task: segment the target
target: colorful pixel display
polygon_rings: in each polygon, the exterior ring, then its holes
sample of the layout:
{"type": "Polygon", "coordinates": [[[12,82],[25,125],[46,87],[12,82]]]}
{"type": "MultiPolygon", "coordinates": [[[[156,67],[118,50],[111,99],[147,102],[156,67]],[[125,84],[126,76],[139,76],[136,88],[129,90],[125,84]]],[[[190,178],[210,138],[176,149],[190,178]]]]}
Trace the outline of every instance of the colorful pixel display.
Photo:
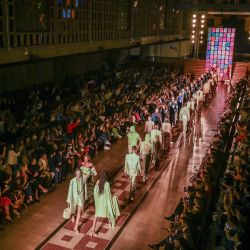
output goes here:
{"type": "Polygon", "coordinates": [[[212,68],[217,67],[219,74],[220,79],[226,80],[231,78],[231,74],[233,57],[234,46],[235,34],[235,29],[233,28],[217,28],[213,27],[208,29],[207,49],[206,54],[206,69],[208,70],[212,68]]]}

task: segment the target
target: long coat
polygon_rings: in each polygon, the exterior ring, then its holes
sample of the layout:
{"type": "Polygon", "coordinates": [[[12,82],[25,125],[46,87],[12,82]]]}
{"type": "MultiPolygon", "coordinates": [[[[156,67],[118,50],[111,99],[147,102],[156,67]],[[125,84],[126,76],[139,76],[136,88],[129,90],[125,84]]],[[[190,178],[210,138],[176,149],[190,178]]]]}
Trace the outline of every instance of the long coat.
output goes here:
{"type": "Polygon", "coordinates": [[[76,207],[84,207],[85,200],[87,199],[87,186],[85,180],[81,177],[77,186],[77,179],[75,176],[70,182],[67,199],[67,203],[69,203],[71,210],[72,215],[76,210],[76,207]]]}
{"type": "Polygon", "coordinates": [[[115,227],[115,223],[116,219],[120,214],[120,212],[118,202],[116,197],[112,197],[112,196],[110,188],[110,184],[107,182],[105,182],[104,187],[103,193],[99,195],[99,182],[96,183],[94,190],[95,212],[95,217],[107,218],[110,220],[113,228],[115,227]]]}

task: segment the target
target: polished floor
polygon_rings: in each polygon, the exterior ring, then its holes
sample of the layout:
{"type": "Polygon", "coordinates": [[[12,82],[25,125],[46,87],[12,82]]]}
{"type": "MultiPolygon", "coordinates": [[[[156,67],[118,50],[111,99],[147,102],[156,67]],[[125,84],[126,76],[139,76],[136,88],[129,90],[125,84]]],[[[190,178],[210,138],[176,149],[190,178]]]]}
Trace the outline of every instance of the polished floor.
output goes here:
{"type": "Polygon", "coordinates": [[[168,222],[163,217],[171,215],[180,199],[184,194],[184,187],[190,183],[189,180],[194,172],[193,166],[199,166],[203,157],[206,152],[213,137],[218,121],[220,114],[223,112],[225,99],[227,94],[227,88],[219,85],[216,97],[208,108],[202,112],[200,122],[195,125],[202,128],[202,138],[199,139],[199,146],[195,141],[195,133],[191,133],[184,144],[183,142],[180,147],[176,146],[169,165],[163,173],[154,187],[150,192],[126,226],[111,248],[113,250],[136,250],[151,249],[146,245],[156,243],[165,238],[168,232],[163,228],[168,226],[168,222]]]}
{"type": "MultiPolygon", "coordinates": [[[[159,241],[167,234],[163,228],[166,224],[163,217],[170,214],[174,209],[179,199],[183,194],[183,187],[188,185],[189,178],[193,173],[193,165],[199,165],[204,154],[212,138],[217,124],[218,118],[223,109],[225,100],[226,92],[223,86],[219,86],[217,95],[208,109],[203,111],[199,125],[202,129],[202,138],[197,146],[194,142],[194,135],[192,132],[185,142],[180,145],[181,140],[177,141],[166,163],[166,170],[163,171],[160,178],[152,189],[148,192],[146,197],[129,221],[123,224],[121,223],[122,229],[119,236],[111,248],[114,249],[148,249],[147,244],[159,241]]],[[[34,249],[63,222],[62,212],[66,205],[65,201],[68,185],[68,181],[60,185],[57,190],[48,195],[42,197],[41,202],[25,210],[21,218],[16,220],[12,225],[8,225],[5,230],[0,232],[0,249],[34,249]]],[[[110,175],[116,172],[122,167],[125,154],[127,150],[126,143],[126,138],[113,145],[109,152],[100,153],[95,159],[97,170],[106,169],[110,175]]],[[[79,249],[90,249],[79,246],[79,249]]]]}

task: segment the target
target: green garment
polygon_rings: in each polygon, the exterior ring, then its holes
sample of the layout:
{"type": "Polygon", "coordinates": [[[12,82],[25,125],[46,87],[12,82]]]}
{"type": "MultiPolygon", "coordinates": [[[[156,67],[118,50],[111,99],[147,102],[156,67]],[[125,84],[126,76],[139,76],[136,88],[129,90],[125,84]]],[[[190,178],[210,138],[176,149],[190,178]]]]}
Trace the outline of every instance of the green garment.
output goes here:
{"type": "Polygon", "coordinates": [[[141,172],[140,158],[137,154],[133,153],[131,154],[127,154],[125,160],[125,165],[124,172],[131,177],[137,176],[139,172],[141,172]]]}
{"type": "Polygon", "coordinates": [[[150,134],[151,139],[151,143],[156,142],[162,143],[162,135],[161,131],[157,129],[153,129],[150,134]]]}
{"type": "Polygon", "coordinates": [[[148,155],[150,154],[152,149],[152,145],[150,141],[150,135],[148,134],[146,134],[145,139],[141,144],[140,147],[140,155],[143,156],[148,155]]]}
{"type": "Polygon", "coordinates": [[[140,142],[140,135],[136,132],[132,132],[131,134],[131,132],[127,134],[128,140],[128,146],[131,147],[133,146],[137,146],[138,142],[139,140],[140,142]]]}
{"type": "Polygon", "coordinates": [[[95,168],[93,168],[81,166],[80,168],[82,173],[85,175],[94,175],[95,176],[97,174],[95,168]]]}
{"type": "Polygon", "coordinates": [[[113,228],[115,227],[115,223],[116,219],[120,214],[119,205],[116,197],[112,197],[111,191],[110,189],[110,185],[107,181],[106,183],[105,181],[103,193],[99,195],[99,182],[97,182],[94,189],[95,212],[95,217],[107,218],[111,221],[112,227],[113,228]]]}
{"type": "Polygon", "coordinates": [[[188,122],[190,119],[190,115],[188,107],[185,106],[181,108],[179,116],[179,120],[181,121],[185,121],[186,123],[186,118],[188,122]]]}
{"type": "Polygon", "coordinates": [[[120,135],[116,127],[113,127],[111,130],[115,138],[118,138],[120,135]]]}
{"type": "Polygon", "coordinates": [[[76,207],[84,207],[85,200],[87,199],[87,188],[86,183],[82,177],[78,180],[77,179],[75,176],[70,182],[67,199],[67,203],[69,203],[71,210],[72,215],[76,210],[76,207]]]}

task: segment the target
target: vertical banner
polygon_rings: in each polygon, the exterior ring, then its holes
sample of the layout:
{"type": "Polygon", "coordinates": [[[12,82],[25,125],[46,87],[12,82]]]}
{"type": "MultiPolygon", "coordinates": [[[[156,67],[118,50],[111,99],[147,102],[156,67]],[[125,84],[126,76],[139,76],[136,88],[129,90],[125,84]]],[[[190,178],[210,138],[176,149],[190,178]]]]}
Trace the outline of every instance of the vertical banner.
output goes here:
{"type": "Polygon", "coordinates": [[[234,45],[235,35],[235,29],[233,28],[217,28],[213,27],[208,29],[207,49],[206,54],[206,69],[208,70],[216,67],[218,71],[220,80],[227,80],[231,79],[232,66],[233,58],[234,45]]]}

